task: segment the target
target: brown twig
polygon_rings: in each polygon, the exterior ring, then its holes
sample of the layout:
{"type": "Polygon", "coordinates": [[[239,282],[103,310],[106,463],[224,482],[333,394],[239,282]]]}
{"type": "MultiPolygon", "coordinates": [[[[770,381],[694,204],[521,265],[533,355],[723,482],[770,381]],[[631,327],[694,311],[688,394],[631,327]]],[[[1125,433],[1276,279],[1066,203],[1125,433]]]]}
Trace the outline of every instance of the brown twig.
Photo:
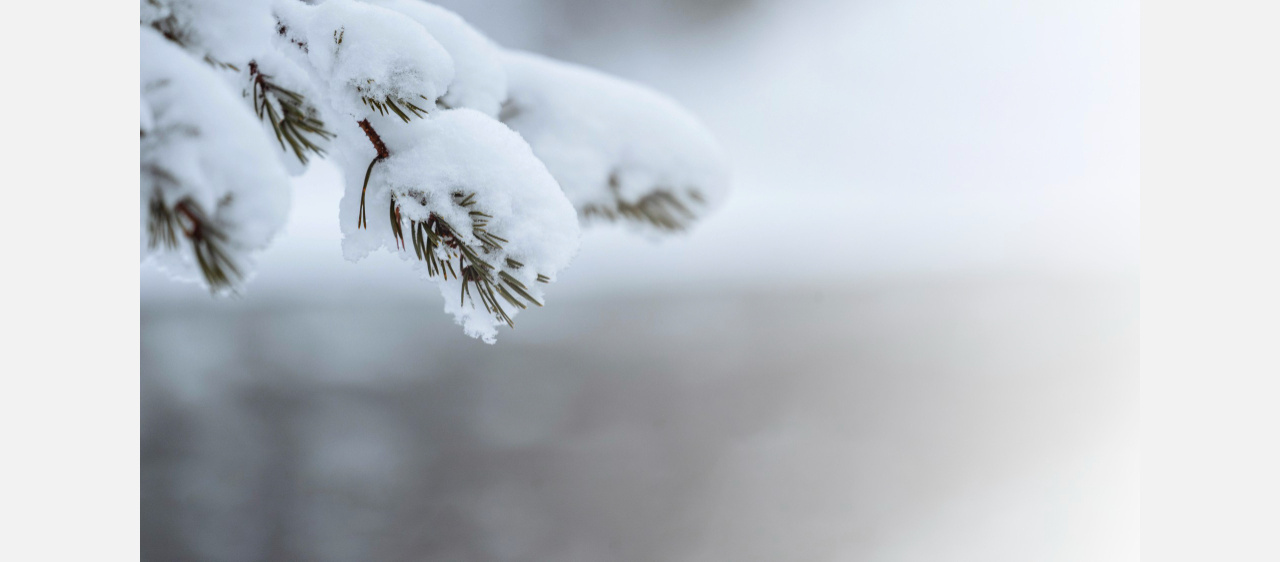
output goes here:
{"type": "Polygon", "coordinates": [[[390,156],[385,144],[380,137],[372,127],[368,120],[360,120],[358,124],[365,133],[376,150],[376,156],[370,163],[367,169],[362,188],[360,204],[357,224],[358,228],[367,228],[367,220],[365,210],[365,201],[368,184],[374,164],[390,156]]]}

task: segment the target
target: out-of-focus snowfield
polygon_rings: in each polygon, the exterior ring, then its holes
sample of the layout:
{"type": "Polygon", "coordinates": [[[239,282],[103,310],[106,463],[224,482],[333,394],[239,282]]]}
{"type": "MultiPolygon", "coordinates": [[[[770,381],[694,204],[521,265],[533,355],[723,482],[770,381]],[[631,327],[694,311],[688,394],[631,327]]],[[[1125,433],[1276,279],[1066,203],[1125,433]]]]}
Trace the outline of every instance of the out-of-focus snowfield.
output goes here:
{"type": "Polygon", "coordinates": [[[337,219],[339,173],[323,162],[295,182],[295,213],[242,298],[214,301],[195,286],[172,283],[147,264],[142,268],[142,547],[145,560],[556,560],[904,560],[1137,560],[1138,2],[868,2],[474,0],[442,2],[502,43],[590,65],[658,88],[687,106],[711,128],[730,155],[735,190],[726,206],[683,238],[655,242],[617,228],[590,229],[578,258],[548,291],[548,307],[520,315],[492,347],[466,337],[441,309],[440,296],[396,258],[381,253],[356,266],[342,261],[337,219]]]}

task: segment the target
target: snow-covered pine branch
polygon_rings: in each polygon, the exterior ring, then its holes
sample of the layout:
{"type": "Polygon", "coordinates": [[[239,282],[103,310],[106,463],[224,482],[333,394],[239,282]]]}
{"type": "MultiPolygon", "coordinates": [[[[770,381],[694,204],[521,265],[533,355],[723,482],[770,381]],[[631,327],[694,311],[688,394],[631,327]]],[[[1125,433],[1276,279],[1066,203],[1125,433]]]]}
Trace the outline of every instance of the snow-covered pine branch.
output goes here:
{"type": "Polygon", "coordinates": [[[721,201],[727,193],[728,177],[719,147],[708,131],[691,115],[667,97],[646,88],[586,68],[527,53],[506,50],[502,59],[507,73],[509,94],[499,118],[524,138],[555,177],[582,217],[626,220],[662,231],[682,231],[721,201]]]}
{"type": "Polygon", "coordinates": [[[155,31],[143,27],[140,38],[140,171],[143,254],[155,253],[165,267],[181,278],[198,272],[214,292],[234,288],[248,271],[251,252],[264,248],[286,220],[290,199],[289,179],[255,117],[234,92],[226,87],[218,69],[190,56],[155,31]]]}
{"type": "Polygon", "coordinates": [[[326,0],[141,0],[140,51],[141,206],[143,254],[177,276],[198,276],[214,292],[238,290],[251,273],[252,253],[265,247],[286,221],[290,192],[288,176],[300,174],[314,158],[329,158],[344,170],[346,191],[338,212],[345,256],[356,262],[379,248],[394,252],[437,282],[447,307],[469,335],[493,342],[500,324],[512,325],[517,312],[544,303],[544,288],[570,263],[580,243],[579,219],[605,218],[663,232],[683,230],[717,205],[727,193],[727,175],[717,144],[695,118],[660,93],[588,69],[500,48],[454,13],[417,0],[326,0]]]}

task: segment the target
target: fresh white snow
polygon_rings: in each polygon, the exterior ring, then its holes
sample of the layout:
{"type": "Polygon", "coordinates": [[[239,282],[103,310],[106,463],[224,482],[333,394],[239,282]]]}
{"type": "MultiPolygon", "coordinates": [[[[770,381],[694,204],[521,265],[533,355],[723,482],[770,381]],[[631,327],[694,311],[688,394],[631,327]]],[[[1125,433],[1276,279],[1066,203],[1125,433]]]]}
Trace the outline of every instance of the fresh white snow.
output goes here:
{"type": "MultiPolygon", "coordinates": [[[[346,189],[337,213],[344,257],[358,262],[379,248],[397,254],[439,284],[448,310],[468,334],[493,343],[498,324],[509,324],[520,309],[544,304],[544,289],[573,259],[581,241],[579,217],[597,217],[681,231],[722,201],[729,183],[724,160],[707,130],[691,115],[660,93],[586,69],[503,49],[447,9],[411,0],[329,0],[312,4],[296,0],[142,0],[142,98],[140,110],[144,255],[177,255],[180,276],[202,270],[211,289],[221,287],[207,267],[193,269],[191,252],[150,251],[149,217],[185,213],[184,198],[208,211],[211,223],[224,231],[232,264],[248,263],[248,252],[264,247],[285,221],[289,203],[288,175],[302,175],[314,159],[328,158],[342,170],[346,189]]],[[[184,228],[177,238],[193,238],[184,228]]]]}
{"type": "Polygon", "coordinates": [[[362,118],[373,110],[362,102],[363,98],[382,100],[389,98],[430,106],[446,91],[454,76],[454,63],[446,49],[419,25],[394,11],[350,0],[331,0],[312,7],[293,0],[277,2],[276,13],[285,27],[285,34],[292,42],[305,44],[306,59],[327,89],[328,100],[338,111],[362,118]]]}
{"type": "Polygon", "coordinates": [[[455,76],[443,98],[444,103],[451,108],[464,107],[474,109],[492,117],[497,115],[501,105],[507,96],[507,78],[502,62],[500,48],[456,14],[433,4],[416,0],[373,0],[374,4],[400,12],[419,24],[446,49],[455,62],[455,76]]]}
{"type": "Polygon", "coordinates": [[[706,128],[671,99],[644,87],[579,66],[528,53],[507,51],[504,60],[508,75],[510,95],[502,114],[502,121],[521,134],[551,171],[579,212],[587,215],[590,208],[614,210],[621,204],[637,204],[658,190],[671,194],[694,218],[717,206],[727,194],[728,176],[722,153],[706,128]]]}
{"type": "MultiPolygon", "coordinates": [[[[140,33],[141,151],[141,224],[143,259],[154,258],[178,278],[193,279],[198,270],[190,246],[180,241],[174,251],[167,251],[162,244],[152,251],[148,238],[148,206],[157,200],[177,215],[177,205],[187,202],[189,212],[202,212],[216,229],[227,237],[224,246],[230,259],[242,273],[248,273],[249,253],[264,248],[286,221],[290,200],[290,184],[253,115],[247,111],[238,95],[227,88],[213,67],[189,56],[157,32],[143,26],[140,33]]],[[[192,227],[184,216],[175,227],[192,227]]]]}

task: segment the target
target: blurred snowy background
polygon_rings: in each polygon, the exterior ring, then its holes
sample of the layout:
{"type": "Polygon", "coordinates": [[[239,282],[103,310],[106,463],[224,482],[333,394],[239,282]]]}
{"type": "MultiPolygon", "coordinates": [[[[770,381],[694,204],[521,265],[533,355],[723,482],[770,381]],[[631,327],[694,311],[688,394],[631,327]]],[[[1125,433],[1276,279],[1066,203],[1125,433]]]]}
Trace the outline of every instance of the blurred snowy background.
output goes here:
{"type": "Polygon", "coordinates": [[[1138,2],[658,0],[440,1],[502,44],[578,62],[655,87],[689,107],[718,136],[731,160],[735,190],[726,206],[682,238],[652,241],[615,227],[589,229],[579,257],[548,291],[548,307],[521,315],[493,347],[465,337],[442,310],[436,291],[390,254],[353,265],[342,260],[337,219],[339,173],[323,162],[295,181],[294,212],[287,230],[261,258],[258,275],[242,298],[214,301],[195,285],[176,284],[147,264],[141,269],[142,543],[144,560],[632,561],[669,560],[1137,560],[1138,14],[1138,2]]]}

